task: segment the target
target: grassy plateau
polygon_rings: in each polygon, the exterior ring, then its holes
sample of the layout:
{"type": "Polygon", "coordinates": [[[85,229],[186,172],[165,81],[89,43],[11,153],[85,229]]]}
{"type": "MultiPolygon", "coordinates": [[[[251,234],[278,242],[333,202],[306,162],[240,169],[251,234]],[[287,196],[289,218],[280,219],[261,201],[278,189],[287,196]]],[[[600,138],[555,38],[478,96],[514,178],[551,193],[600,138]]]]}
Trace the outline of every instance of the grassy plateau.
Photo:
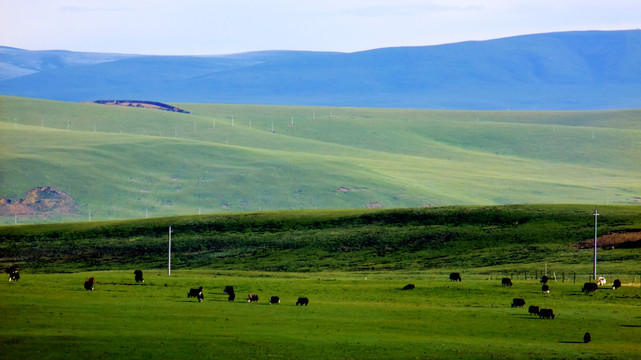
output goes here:
{"type": "Polygon", "coordinates": [[[555,112],[459,111],[196,104],[173,104],[192,112],[183,114],[147,109],[52,101],[1,96],[0,101],[0,196],[17,201],[30,189],[48,185],[73,197],[76,208],[74,214],[4,215],[1,220],[3,224],[120,219],[231,212],[300,209],[390,208],[452,205],[534,203],[639,204],[641,191],[641,110],[555,112]]]}

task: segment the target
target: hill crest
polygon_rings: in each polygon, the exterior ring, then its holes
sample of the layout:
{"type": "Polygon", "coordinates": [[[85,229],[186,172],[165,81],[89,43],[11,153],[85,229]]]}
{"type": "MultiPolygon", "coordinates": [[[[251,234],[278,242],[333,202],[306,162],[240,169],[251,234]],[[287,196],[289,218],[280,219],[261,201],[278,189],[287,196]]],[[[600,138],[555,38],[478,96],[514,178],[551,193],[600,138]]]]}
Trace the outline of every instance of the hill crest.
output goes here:
{"type": "Polygon", "coordinates": [[[498,110],[577,110],[641,108],[641,30],[622,31],[594,31],[535,34],[484,41],[474,41],[432,46],[384,48],[352,53],[272,51],[216,56],[153,56],[74,53],[70,52],[50,53],[50,61],[40,52],[1,49],[0,55],[0,94],[68,101],[92,101],[98,99],[147,99],[164,102],[301,105],[365,107],[498,110]]]}

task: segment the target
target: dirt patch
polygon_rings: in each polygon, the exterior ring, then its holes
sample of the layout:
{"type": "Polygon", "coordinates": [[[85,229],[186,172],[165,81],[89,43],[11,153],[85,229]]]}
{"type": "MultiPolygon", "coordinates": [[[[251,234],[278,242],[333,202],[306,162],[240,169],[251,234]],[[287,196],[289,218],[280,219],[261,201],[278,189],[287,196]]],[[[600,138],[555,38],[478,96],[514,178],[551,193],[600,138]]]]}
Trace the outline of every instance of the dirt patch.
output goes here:
{"type": "Polygon", "coordinates": [[[365,207],[369,209],[382,209],[383,207],[383,205],[381,203],[377,202],[372,202],[365,205],[365,207]]]}
{"type": "MultiPolygon", "coordinates": [[[[641,232],[622,232],[618,233],[610,233],[597,237],[597,246],[604,249],[625,248],[641,248],[641,232]]],[[[580,249],[594,248],[594,239],[589,239],[577,244],[573,244],[572,247],[580,249]]]]}
{"type": "Polygon", "coordinates": [[[73,198],[64,192],[60,191],[48,186],[33,188],[25,194],[24,198],[17,201],[12,200],[8,198],[0,198],[0,216],[22,215],[65,214],[75,214],[76,208],[73,198]]]}

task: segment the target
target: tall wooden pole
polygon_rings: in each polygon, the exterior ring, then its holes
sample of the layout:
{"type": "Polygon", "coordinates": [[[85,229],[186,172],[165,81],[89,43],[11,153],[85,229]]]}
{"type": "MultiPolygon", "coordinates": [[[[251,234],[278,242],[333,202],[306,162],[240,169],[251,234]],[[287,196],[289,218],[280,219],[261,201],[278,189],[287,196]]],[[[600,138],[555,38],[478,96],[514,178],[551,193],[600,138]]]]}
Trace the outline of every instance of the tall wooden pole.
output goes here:
{"type": "Polygon", "coordinates": [[[169,241],[168,260],[168,276],[172,275],[171,274],[171,238],[172,230],[170,225],[169,228],[169,241]]]}
{"type": "Polygon", "coordinates": [[[594,228],[594,254],[593,275],[593,279],[596,280],[597,278],[597,216],[601,214],[598,213],[598,207],[593,214],[595,219],[594,228]]]}

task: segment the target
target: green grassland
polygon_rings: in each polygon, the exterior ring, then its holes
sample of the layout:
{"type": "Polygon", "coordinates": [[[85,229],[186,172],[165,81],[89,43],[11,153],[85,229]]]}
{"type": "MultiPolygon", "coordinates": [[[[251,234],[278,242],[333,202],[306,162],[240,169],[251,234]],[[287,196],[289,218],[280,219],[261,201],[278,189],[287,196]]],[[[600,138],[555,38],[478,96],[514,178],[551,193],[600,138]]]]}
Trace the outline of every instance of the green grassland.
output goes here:
{"type": "Polygon", "coordinates": [[[551,281],[551,294],[542,294],[537,280],[514,280],[514,287],[501,287],[499,280],[463,275],[463,282],[450,282],[445,274],[426,272],[390,273],[358,273],[326,272],[317,274],[213,271],[183,271],[174,272],[146,271],[144,284],[135,284],[131,270],[66,274],[24,274],[19,282],[0,282],[0,359],[126,358],[131,359],[169,358],[196,359],[209,358],[364,359],[639,359],[641,355],[641,286],[624,286],[617,291],[602,286],[593,296],[581,293],[581,283],[551,281]],[[527,313],[528,304],[554,309],[557,318],[549,321],[527,313]],[[203,286],[205,298],[202,303],[186,297],[189,288],[203,286]],[[93,292],[84,291],[82,283],[87,276],[95,276],[97,283],[93,292]],[[222,290],[227,285],[234,285],[237,299],[230,303],[222,290]],[[510,304],[515,297],[526,299],[525,308],[512,308],[510,304]],[[250,305],[244,300],[249,292],[258,293],[260,301],[250,305]],[[307,307],[294,306],[300,295],[311,299],[307,307]],[[280,305],[267,305],[269,296],[281,297],[280,305]],[[399,290],[408,282],[417,285],[412,291],[399,290]],[[592,342],[583,344],[584,332],[591,332],[592,342]]]}
{"type": "MultiPolygon", "coordinates": [[[[618,246],[611,250],[598,249],[598,275],[621,280],[624,286],[616,291],[604,285],[592,296],[579,291],[591,276],[593,250],[572,247],[594,236],[593,206],[587,205],[496,205],[374,210],[296,210],[141,219],[6,226],[0,227],[0,265],[17,265],[22,271],[18,282],[0,281],[0,359],[130,358],[195,358],[432,359],[638,359],[641,352],[641,248],[618,246]],[[527,308],[511,308],[512,298],[524,298],[527,304],[553,309],[557,317],[550,321],[527,314],[527,308]],[[542,294],[538,278],[546,272],[552,278],[550,294],[542,294]],[[172,272],[167,275],[168,226],[172,226],[172,272]],[[201,303],[186,296],[190,288],[204,287],[205,300],[201,303]],[[237,301],[229,302],[222,291],[227,284],[235,286],[237,301]],[[85,291],[81,283],[91,275],[97,282],[94,292],[85,291]],[[132,270],[143,269],[146,282],[136,285],[132,270]],[[259,294],[260,302],[251,305],[243,301],[249,292],[259,294]],[[297,298],[303,296],[311,299],[308,307],[294,306],[297,298]],[[449,272],[461,272],[463,282],[449,282],[449,272]],[[512,277],[514,287],[501,287],[500,277],[512,277]],[[280,296],[280,305],[267,305],[270,296],[280,296]],[[582,344],[583,333],[590,332],[594,341],[582,344]],[[411,291],[399,290],[409,282],[417,286],[411,291]]],[[[632,205],[599,206],[598,236],[610,233],[637,233],[641,231],[641,207],[632,205]]]]}
{"type": "Polygon", "coordinates": [[[369,204],[385,208],[418,207],[428,205],[540,203],[638,204],[641,191],[641,110],[570,112],[517,112],[457,111],[194,104],[175,104],[193,113],[183,114],[146,109],[51,101],[1,96],[0,101],[0,196],[17,200],[35,186],[51,186],[72,196],[77,206],[76,214],[22,217],[7,216],[0,220],[3,224],[72,221],[103,220],[211,213],[275,210],[364,208],[369,204]]]}
{"type": "MultiPolygon", "coordinates": [[[[133,220],[6,226],[0,227],[0,264],[5,267],[11,265],[33,272],[54,272],[128,269],[135,267],[149,269],[167,268],[168,232],[172,226],[172,264],[174,269],[202,269],[303,272],[338,271],[417,271],[439,269],[470,271],[478,274],[542,272],[546,264],[558,274],[592,274],[592,251],[571,246],[594,238],[594,207],[585,205],[502,205],[498,206],[465,206],[378,210],[307,210],[190,216],[133,220]]],[[[641,207],[628,205],[600,206],[598,234],[641,232],[641,207]]],[[[638,275],[641,250],[637,243],[619,244],[612,250],[600,250],[599,274],[638,275]]]]}

